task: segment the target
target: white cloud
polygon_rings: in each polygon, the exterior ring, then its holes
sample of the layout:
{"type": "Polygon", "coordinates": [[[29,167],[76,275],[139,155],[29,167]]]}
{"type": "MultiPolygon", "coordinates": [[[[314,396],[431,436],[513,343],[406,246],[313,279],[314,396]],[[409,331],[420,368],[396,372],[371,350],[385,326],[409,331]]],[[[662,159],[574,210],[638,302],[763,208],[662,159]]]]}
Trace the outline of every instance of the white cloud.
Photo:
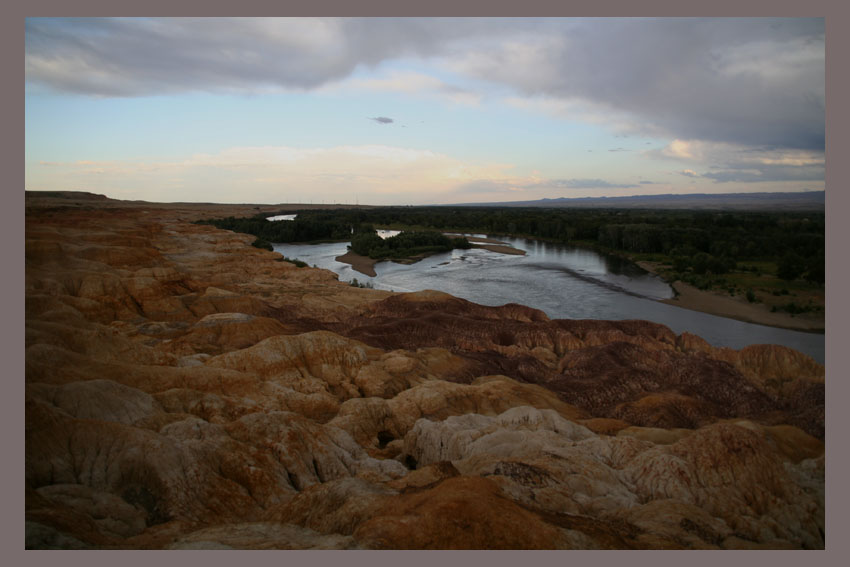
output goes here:
{"type": "Polygon", "coordinates": [[[555,118],[600,125],[606,127],[619,134],[634,134],[650,136],[667,136],[665,131],[638,117],[615,107],[591,100],[587,100],[575,97],[562,98],[542,95],[525,96],[507,96],[502,98],[502,102],[509,106],[531,112],[543,114],[555,118]]]}
{"type": "Polygon", "coordinates": [[[396,92],[415,93],[439,90],[444,87],[445,83],[435,77],[421,73],[394,71],[384,78],[358,79],[353,79],[347,82],[347,85],[357,88],[363,88],[373,90],[392,91],[396,92]]]}
{"type": "Polygon", "coordinates": [[[676,139],[660,150],[651,150],[644,153],[645,156],[656,159],[669,159],[700,167],[704,171],[701,175],[691,168],[680,171],[683,176],[708,178],[720,183],[733,181],[745,183],[793,181],[823,181],[825,176],[825,157],[823,152],[811,150],[803,150],[763,147],[757,148],[738,145],[691,140],[682,140],[676,139]]]}
{"type": "Polygon", "coordinates": [[[450,84],[436,77],[424,73],[408,71],[392,71],[383,77],[350,79],[321,89],[326,92],[351,89],[401,93],[439,99],[449,103],[473,106],[480,105],[482,94],[450,84]]]}
{"type": "Polygon", "coordinates": [[[689,160],[702,160],[702,154],[700,150],[702,145],[697,142],[691,142],[675,139],[669,145],[662,149],[661,151],[664,156],[680,159],[689,160]]]}
{"type": "Polygon", "coordinates": [[[744,164],[777,165],[800,166],[823,165],[825,160],[824,153],[819,151],[764,147],[751,147],[733,144],[709,142],[697,140],[688,140],[674,139],[666,146],[660,150],[651,150],[645,153],[655,158],[662,157],[711,165],[730,164],[744,164]]]}

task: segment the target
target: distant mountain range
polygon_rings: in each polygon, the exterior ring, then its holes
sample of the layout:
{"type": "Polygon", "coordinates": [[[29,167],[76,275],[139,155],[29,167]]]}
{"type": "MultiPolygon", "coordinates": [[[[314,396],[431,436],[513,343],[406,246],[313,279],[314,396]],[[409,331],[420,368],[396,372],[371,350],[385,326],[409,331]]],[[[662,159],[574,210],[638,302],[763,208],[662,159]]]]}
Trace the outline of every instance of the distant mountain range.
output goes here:
{"type": "Polygon", "coordinates": [[[804,211],[808,210],[823,211],[825,207],[825,191],[808,191],[785,193],[780,192],[766,193],[689,194],[642,195],[619,197],[549,198],[527,201],[455,204],[451,206],[498,206],[503,207],[584,208],[677,209],[748,210],[777,210],[804,211]]]}
{"type": "MultiPolygon", "coordinates": [[[[797,211],[825,211],[825,191],[807,191],[795,192],[704,194],[671,194],[616,197],[550,198],[527,201],[447,204],[443,206],[574,208],[670,209],[797,211]]],[[[54,198],[84,202],[98,201],[119,203],[123,202],[100,194],[77,191],[35,191],[27,190],[26,195],[27,199],[37,199],[54,198]]],[[[303,208],[324,208],[322,205],[303,205],[303,208]]],[[[126,202],[145,203],[145,201],[128,201],[126,202]]]]}

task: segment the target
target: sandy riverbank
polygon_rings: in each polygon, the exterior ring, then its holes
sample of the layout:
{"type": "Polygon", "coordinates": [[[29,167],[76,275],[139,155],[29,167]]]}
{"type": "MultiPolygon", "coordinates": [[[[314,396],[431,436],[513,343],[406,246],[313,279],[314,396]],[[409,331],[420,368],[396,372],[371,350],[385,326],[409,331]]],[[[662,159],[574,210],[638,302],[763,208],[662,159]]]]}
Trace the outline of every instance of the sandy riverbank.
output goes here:
{"type": "Polygon", "coordinates": [[[349,250],[346,254],[336,257],[335,260],[339,262],[350,264],[354,270],[364,274],[368,276],[373,277],[377,275],[374,267],[378,260],[377,260],[357,254],[349,250]]]}
{"type": "MultiPolygon", "coordinates": [[[[658,301],[674,306],[751,323],[799,331],[822,332],[825,328],[823,315],[815,314],[803,314],[792,316],[786,313],[771,312],[765,304],[749,303],[745,299],[708,291],[700,290],[695,287],[680,281],[670,284],[677,293],[677,297],[658,301]]],[[[652,273],[656,273],[653,263],[643,262],[637,262],[640,267],[652,273]]]]}
{"type": "MultiPolygon", "coordinates": [[[[374,259],[357,254],[351,251],[334,259],[337,261],[350,264],[354,270],[369,276],[373,277],[377,275],[374,267],[378,262],[385,261],[384,259],[374,259]]],[[[397,259],[390,260],[396,263],[403,264],[414,264],[431,254],[421,254],[407,258],[397,259]]]]}

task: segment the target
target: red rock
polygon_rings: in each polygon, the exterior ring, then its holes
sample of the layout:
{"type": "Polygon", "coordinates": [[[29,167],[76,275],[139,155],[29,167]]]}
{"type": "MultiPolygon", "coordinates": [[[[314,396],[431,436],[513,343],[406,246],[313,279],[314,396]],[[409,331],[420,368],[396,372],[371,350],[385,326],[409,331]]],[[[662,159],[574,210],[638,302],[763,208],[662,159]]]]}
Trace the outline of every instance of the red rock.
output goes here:
{"type": "Polygon", "coordinates": [[[542,312],[519,305],[485,307],[435,291],[401,294],[349,287],[329,271],[295,267],[275,254],[250,247],[251,237],[188,222],[213,215],[256,214],[252,206],[128,204],[119,201],[28,195],[26,230],[26,547],[31,548],[291,548],[824,548],[824,367],[785,347],[757,346],[737,351],[713,348],[697,337],[644,321],[549,320],[542,312]]]}

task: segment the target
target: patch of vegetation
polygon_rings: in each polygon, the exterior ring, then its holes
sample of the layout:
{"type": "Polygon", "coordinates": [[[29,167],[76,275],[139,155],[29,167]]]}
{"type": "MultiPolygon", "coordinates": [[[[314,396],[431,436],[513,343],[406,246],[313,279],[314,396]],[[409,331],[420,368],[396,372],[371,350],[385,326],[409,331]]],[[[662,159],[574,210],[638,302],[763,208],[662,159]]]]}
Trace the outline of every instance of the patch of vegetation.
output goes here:
{"type": "Polygon", "coordinates": [[[797,304],[794,300],[783,305],[774,306],[771,310],[773,312],[781,311],[794,315],[821,311],[823,308],[810,302],[806,304],[797,304]]]}
{"type": "MultiPolygon", "coordinates": [[[[221,219],[209,219],[195,222],[198,224],[205,224],[215,226],[219,228],[252,235],[272,243],[333,241],[348,240],[352,234],[360,229],[344,219],[333,220],[329,219],[301,218],[302,214],[293,221],[269,221],[265,218],[268,214],[263,214],[258,216],[246,218],[239,218],[229,217],[221,219]]],[[[366,230],[373,230],[370,226],[366,230]]]]}
{"type": "Polygon", "coordinates": [[[353,278],[348,284],[352,287],[374,289],[374,286],[372,282],[358,282],[357,278],[353,278]]]}
{"type": "Polygon", "coordinates": [[[356,234],[374,232],[374,227],[387,227],[414,232],[474,232],[523,236],[571,244],[586,244],[644,259],[673,265],[678,271],[691,270],[701,274],[710,272],[715,274],[738,270],[777,274],[818,283],[821,278],[825,240],[825,214],[813,212],[742,212],[594,209],[495,207],[379,207],[370,209],[345,209],[284,211],[298,216],[292,221],[267,221],[268,212],[247,218],[212,219],[198,222],[254,235],[270,242],[309,242],[323,240],[349,240],[356,234]]]}
{"type": "Polygon", "coordinates": [[[682,280],[701,289],[717,289],[735,296],[749,289],[764,299],[784,289],[790,295],[799,294],[823,304],[825,253],[825,214],[821,212],[769,212],[624,209],[583,209],[527,207],[445,207],[382,207],[363,209],[315,209],[281,212],[298,215],[294,221],[267,221],[268,212],[241,219],[217,219],[198,222],[250,234],[269,242],[351,241],[354,252],[374,258],[401,258],[467,246],[468,242],[446,243],[440,232],[466,232],[525,237],[592,248],[601,252],[656,263],[656,272],[667,281],[682,280]],[[381,240],[375,233],[374,227],[392,228],[404,231],[394,239],[381,240]]]}
{"type": "Polygon", "coordinates": [[[250,244],[254,247],[267,250],[269,251],[273,251],[273,247],[271,243],[261,238],[257,238],[250,244]]]}
{"type": "Polygon", "coordinates": [[[280,258],[279,257],[278,261],[285,261],[291,263],[295,265],[299,268],[307,267],[308,265],[307,263],[296,258],[295,259],[291,259],[287,257],[284,256],[280,258]]]}
{"type": "Polygon", "coordinates": [[[457,238],[451,238],[435,231],[417,231],[415,232],[402,232],[395,236],[383,239],[374,232],[362,232],[352,237],[350,249],[357,254],[375,259],[393,259],[408,258],[417,255],[449,251],[455,248],[469,249],[471,245],[465,237],[457,238]]]}

